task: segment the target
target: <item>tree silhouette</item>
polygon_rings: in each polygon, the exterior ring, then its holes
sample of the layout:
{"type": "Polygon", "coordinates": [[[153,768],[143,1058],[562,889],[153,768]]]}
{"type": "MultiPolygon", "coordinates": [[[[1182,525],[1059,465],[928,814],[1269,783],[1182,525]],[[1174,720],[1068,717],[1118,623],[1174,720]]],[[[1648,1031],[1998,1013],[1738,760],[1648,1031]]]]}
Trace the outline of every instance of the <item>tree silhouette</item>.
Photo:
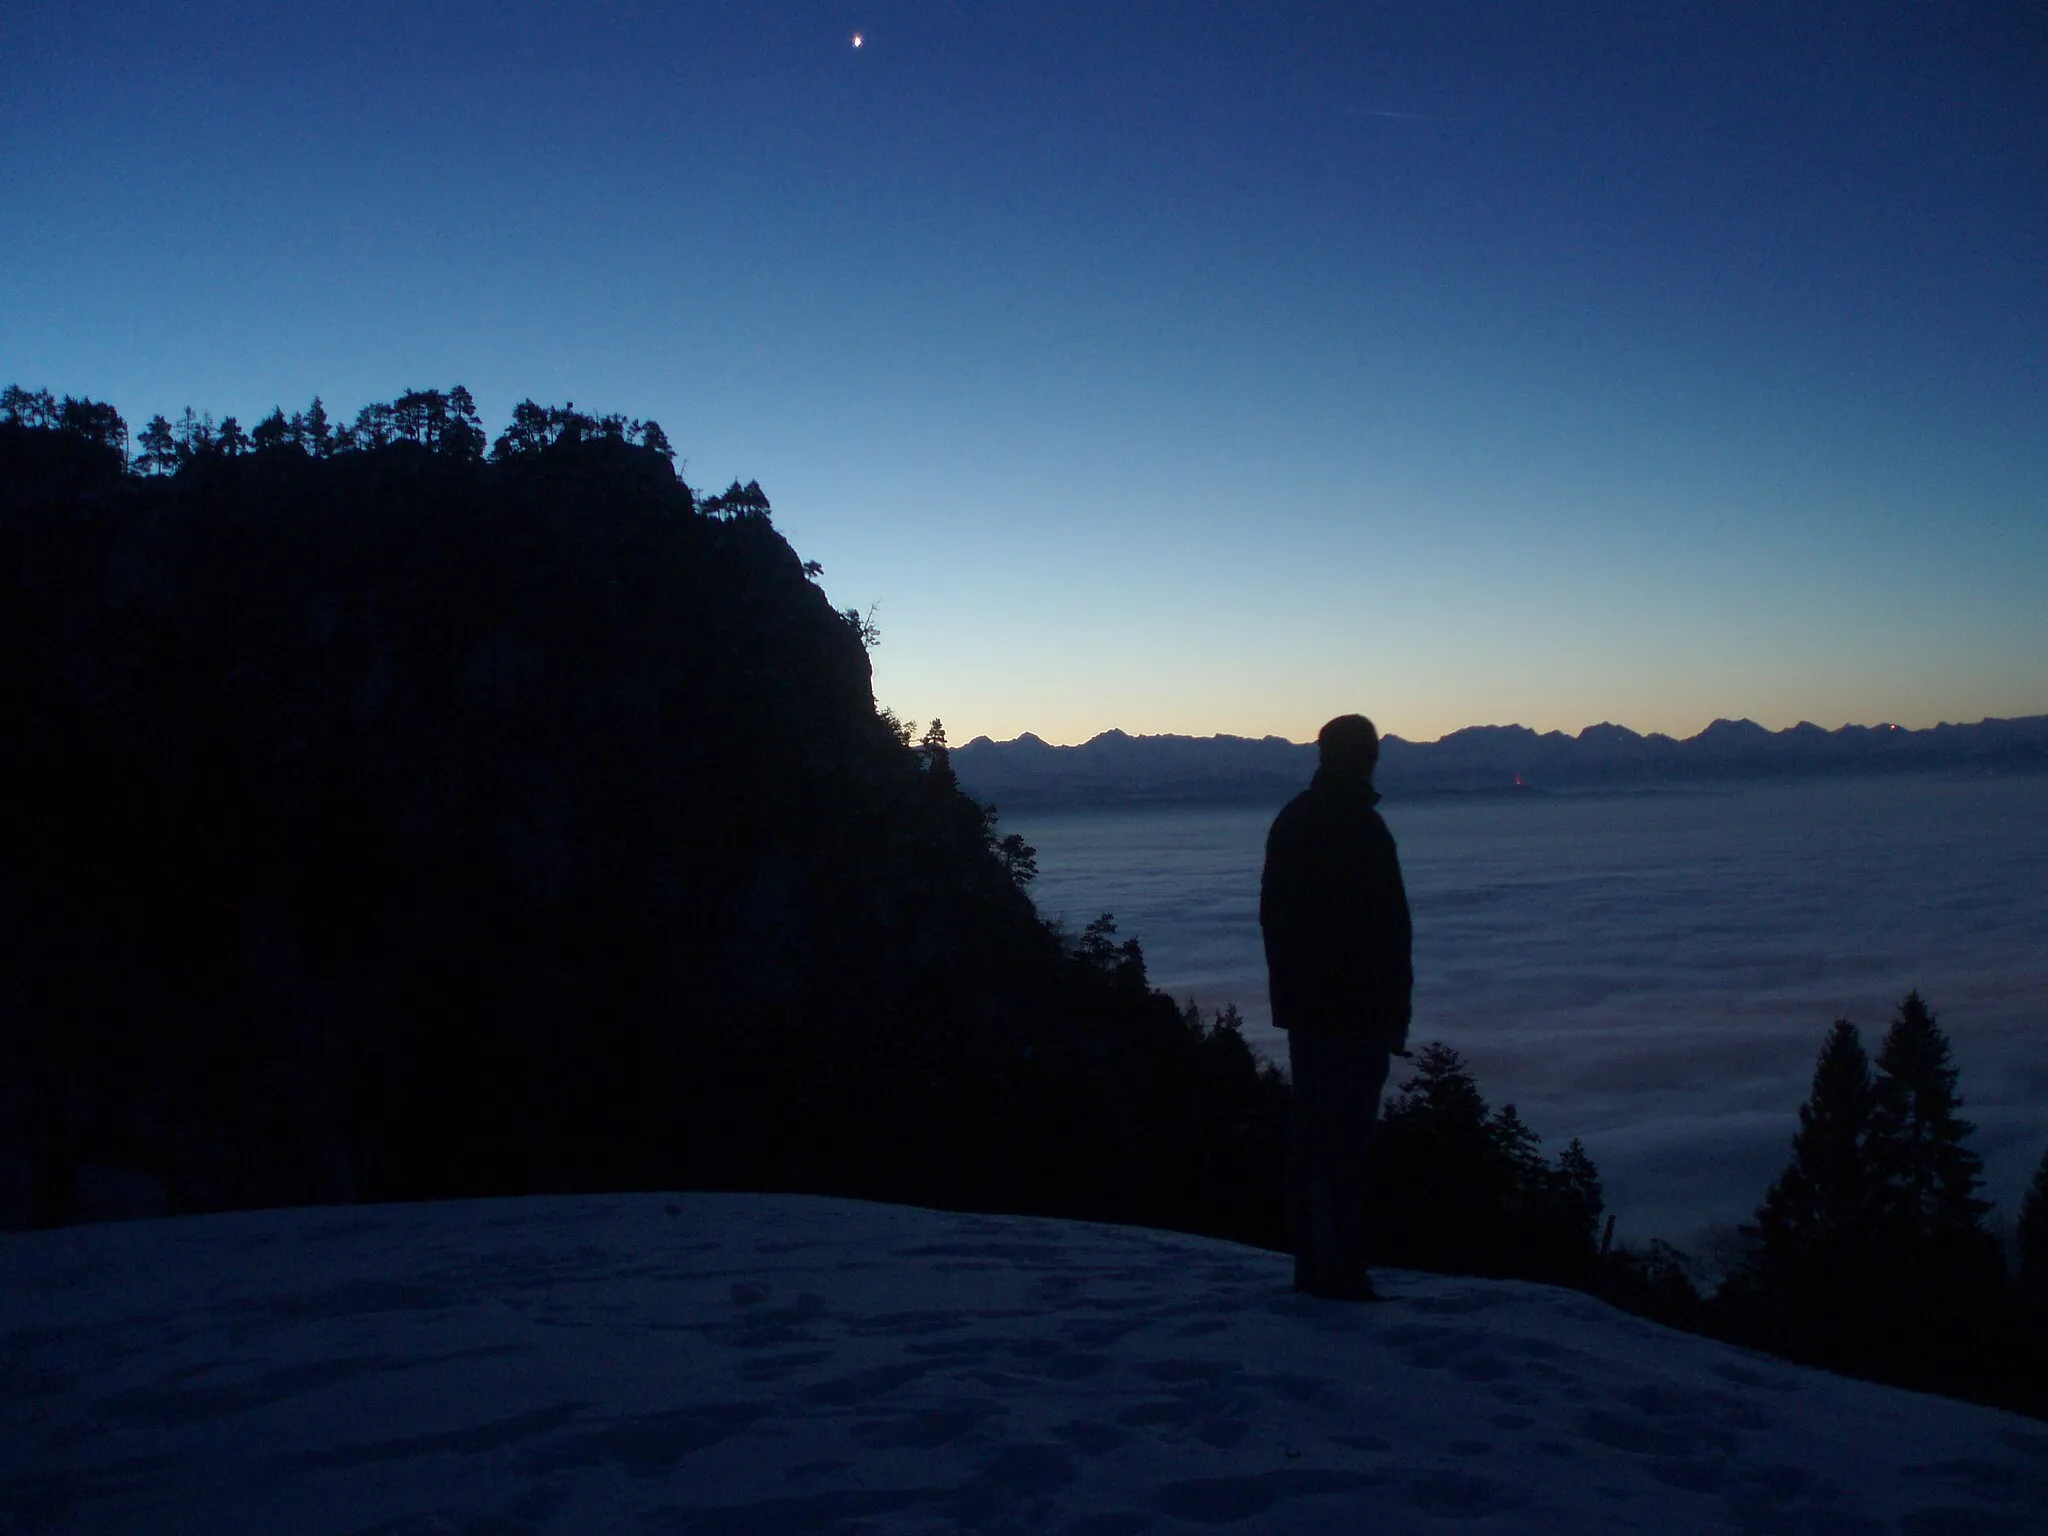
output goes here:
{"type": "Polygon", "coordinates": [[[168,474],[174,472],[179,462],[176,439],[169,421],[160,413],[151,418],[137,438],[140,451],[136,463],[147,474],[168,474]]]}
{"type": "Polygon", "coordinates": [[[1980,1196],[1981,1160],[1965,1143],[1974,1128],[1959,1115],[1958,1073],[1935,1015],[1916,991],[1903,998],[1878,1054],[1873,1077],[1853,1025],[1838,1020],[1823,1047],[1810,1099],[1801,1111],[1792,1164],[1772,1186],[1749,1233],[1753,1249],[1714,1299],[1717,1325],[1739,1338],[1796,1358],[1905,1385],[2018,1402],[2002,1383],[2013,1379],[2006,1275],[1980,1196]]]}
{"type": "Polygon", "coordinates": [[[30,391],[18,385],[10,385],[0,392],[0,421],[33,429],[48,429],[58,425],[58,405],[48,390],[30,391]]]}
{"type": "Polygon", "coordinates": [[[951,765],[947,736],[942,721],[935,717],[928,726],[918,746],[919,759],[934,782],[948,789],[955,787],[957,780],[951,765]]]}
{"type": "Polygon", "coordinates": [[[387,402],[373,402],[360,408],[352,428],[347,436],[346,445],[360,450],[369,451],[384,447],[399,439],[400,433],[393,406],[387,402]]]}
{"type": "Polygon", "coordinates": [[[1559,1156],[1556,1172],[1559,1193],[1564,1206],[1573,1219],[1573,1231],[1587,1248],[1591,1248],[1599,1230],[1601,1214],[1605,1208],[1604,1191],[1596,1166],[1580,1139],[1574,1137],[1559,1156]]]}
{"type": "Polygon", "coordinates": [[[394,439],[411,442],[460,460],[475,460],[483,455],[485,439],[470,393],[459,383],[450,391],[407,389],[388,408],[390,429],[394,439]]]}
{"type": "Polygon", "coordinates": [[[771,510],[767,497],[757,482],[750,480],[744,486],[735,480],[725,491],[704,501],[702,508],[706,513],[735,517],[752,517],[768,518],[771,510]]]}
{"type": "Polygon", "coordinates": [[[1128,989],[1142,990],[1145,982],[1145,964],[1141,947],[1136,939],[1117,940],[1118,926],[1113,913],[1105,911],[1085,925],[1081,936],[1074,946],[1075,959],[1087,970],[1116,979],[1128,989]]]}
{"type": "Polygon", "coordinates": [[[471,461],[481,459],[486,450],[487,439],[472,397],[466,387],[458,383],[448,393],[448,417],[442,427],[439,445],[442,451],[461,459],[471,461]]]}
{"type": "Polygon", "coordinates": [[[1901,1003],[1879,1051],[1869,1124],[1870,1163],[1877,1182],[1878,1220],[1886,1243],[1926,1252],[1985,1247],[1989,1240],[1983,1224],[1991,1206],[1976,1194],[1982,1184],[1982,1158],[1965,1144],[1975,1127],[1958,1114],[1963,1102],[1957,1091],[1958,1075],[1944,1031],[1917,991],[1911,991],[1901,1003]]]}
{"type": "Polygon", "coordinates": [[[550,411],[525,398],[514,407],[511,422],[491,447],[492,458],[501,460],[512,456],[537,454],[552,444],[554,437],[550,411]]]}
{"type": "Polygon", "coordinates": [[[116,453],[125,465],[128,456],[129,438],[127,423],[112,405],[66,395],[58,406],[55,424],[59,430],[116,453]]]}
{"type": "Polygon", "coordinates": [[[67,394],[59,401],[47,389],[29,390],[17,384],[0,389],[0,424],[54,436],[67,444],[85,444],[104,460],[125,469],[128,465],[129,435],[127,423],[112,405],[67,394]]]}
{"type": "MultiPolygon", "coordinates": [[[[528,398],[514,407],[512,421],[491,447],[491,457],[498,461],[542,453],[556,445],[605,440],[621,443],[634,442],[672,461],[674,452],[660,426],[615,413],[596,416],[577,410],[572,402],[562,407],[542,407],[528,398]]],[[[760,498],[760,512],[768,510],[757,485],[752,485],[753,494],[760,498]]]]}
{"type": "Polygon", "coordinates": [[[1413,1072],[1389,1099],[1368,1171],[1367,1234],[1375,1261],[1453,1272],[1514,1275],[1580,1285],[1594,1284],[1595,1233],[1604,1202],[1597,1170],[1582,1144],[1574,1140],[1553,1166],[1543,1159],[1539,1138],[1511,1104],[1492,1113],[1458,1051],[1434,1041],[1415,1052],[1413,1072]]]}
{"type": "Polygon", "coordinates": [[[1541,1187],[1547,1167],[1540,1149],[1540,1136],[1519,1117],[1515,1105],[1509,1103],[1494,1113],[1487,1121],[1487,1138],[1508,1172],[1513,1183],[1519,1187],[1541,1187]]]}
{"type": "Polygon", "coordinates": [[[641,445],[673,462],[676,452],[666,434],[658,423],[650,419],[638,423],[639,440],[641,445]]]}
{"type": "Polygon", "coordinates": [[[1436,1137],[1478,1145],[1484,1141],[1488,1110],[1475,1079],[1456,1050],[1440,1042],[1430,1042],[1415,1053],[1413,1075],[1399,1087],[1399,1095],[1386,1104],[1388,1124],[1418,1123],[1427,1127],[1436,1137]]]}
{"type": "Polygon", "coordinates": [[[1031,883],[1037,877],[1036,849],[1027,843],[1020,833],[1008,833],[996,845],[996,852],[1011,880],[1021,888],[1031,883]]]}
{"type": "Polygon", "coordinates": [[[305,448],[316,457],[324,459],[330,456],[335,448],[334,433],[321,398],[316,394],[304,416],[303,436],[305,448]]]}
{"type": "Polygon", "coordinates": [[[1883,1290],[1886,1348],[1890,1368],[1900,1380],[1917,1385],[1985,1381],[2001,1325],[2008,1282],[1996,1241],[1985,1224],[1990,1203],[1979,1197],[1983,1161],[1965,1142],[1975,1128],[1958,1114],[1962,1104],[1948,1042],[1933,1012],[1915,990],[1902,1001],[1877,1056],[1868,1144],[1870,1168],[1877,1182],[1875,1231],[1879,1261],[1871,1273],[1883,1290]]]}
{"type": "Polygon", "coordinates": [[[2017,1251],[2019,1292],[2024,1305],[2038,1327],[2048,1326],[2048,1153],[2044,1153],[2023,1199],[2015,1229],[2015,1244],[2017,1251]]]}
{"type": "Polygon", "coordinates": [[[253,451],[260,453],[270,453],[296,446],[295,435],[292,424],[284,415],[280,407],[274,407],[272,412],[258,423],[250,432],[250,441],[253,451]]]}
{"type": "Polygon", "coordinates": [[[1772,1185],[1756,1214],[1745,1282],[1758,1297],[1780,1348],[1800,1338],[1814,1357],[1846,1364],[1867,1354],[1867,1308],[1856,1299],[1866,1285],[1873,1252],[1877,1189],[1866,1144],[1874,1105],[1870,1065],[1855,1024],[1838,1019],[1823,1042],[1807,1100],[1800,1107],[1790,1164],[1772,1185]]]}
{"type": "Polygon", "coordinates": [[[1870,1125],[1873,1098],[1869,1063],[1855,1025],[1844,1018],[1832,1026],[1817,1061],[1809,1097],[1799,1108],[1790,1164],[1770,1188],[1756,1218],[1761,1263],[1767,1276],[1808,1274],[1818,1268],[1841,1275],[1867,1256],[1874,1213],[1875,1187],[1864,1144],[1870,1125]]]}
{"type": "Polygon", "coordinates": [[[446,397],[438,390],[419,391],[408,388],[389,406],[391,429],[395,438],[431,448],[439,448],[443,429],[448,421],[448,403],[446,397]]]}
{"type": "Polygon", "coordinates": [[[216,432],[211,414],[197,415],[188,405],[172,428],[176,462],[181,468],[197,459],[213,454],[216,450],[216,432]]]}

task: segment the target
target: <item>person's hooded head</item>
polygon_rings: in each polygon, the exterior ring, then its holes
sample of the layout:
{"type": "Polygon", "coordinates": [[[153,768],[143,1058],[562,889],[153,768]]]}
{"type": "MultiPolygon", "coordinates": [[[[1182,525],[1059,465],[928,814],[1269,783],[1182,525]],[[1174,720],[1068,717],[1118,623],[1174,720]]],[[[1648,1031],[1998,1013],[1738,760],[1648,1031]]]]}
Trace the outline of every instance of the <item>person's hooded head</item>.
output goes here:
{"type": "Polygon", "coordinates": [[[1379,735],[1372,722],[1361,714],[1347,714],[1332,719],[1322,728],[1318,736],[1319,774],[1334,779],[1370,783],[1379,753],[1379,735]]]}

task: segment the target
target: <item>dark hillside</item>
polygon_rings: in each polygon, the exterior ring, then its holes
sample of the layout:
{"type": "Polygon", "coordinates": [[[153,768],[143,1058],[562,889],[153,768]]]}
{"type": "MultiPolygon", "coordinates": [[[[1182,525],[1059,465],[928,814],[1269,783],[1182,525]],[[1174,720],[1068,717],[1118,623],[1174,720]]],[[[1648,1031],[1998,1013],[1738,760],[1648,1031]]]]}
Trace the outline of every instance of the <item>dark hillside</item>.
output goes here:
{"type": "Polygon", "coordinates": [[[0,424],[0,705],[11,725],[0,779],[0,1196],[17,1222],[299,1201],[662,1186],[790,1187],[1121,1218],[1272,1241],[1283,1087],[1240,1041],[1147,990],[1135,946],[1063,939],[1039,922],[980,807],[958,791],[940,735],[917,747],[873,704],[861,625],[829,605],[751,487],[705,500],[676,478],[664,453],[604,431],[509,433],[487,462],[471,438],[307,450],[282,438],[283,421],[257,451],[180,451],[175,474],[129,475],[119,453],[58,429],[0,424]]]}

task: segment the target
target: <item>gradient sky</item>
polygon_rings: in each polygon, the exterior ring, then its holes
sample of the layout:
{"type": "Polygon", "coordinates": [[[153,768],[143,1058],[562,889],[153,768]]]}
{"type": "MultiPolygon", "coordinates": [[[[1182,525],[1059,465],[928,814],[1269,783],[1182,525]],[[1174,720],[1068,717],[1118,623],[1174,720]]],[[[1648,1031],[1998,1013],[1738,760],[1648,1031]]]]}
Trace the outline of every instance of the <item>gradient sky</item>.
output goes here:
{"type": "Polygon", "coordinates": [[[1101,729],[1308,736],[1348,708],[1413,739],[1480,722],[1572,729],[1603,719],[1688,735],[1716,716],[1921,724],[2048,708],[2048,11],[2012,6],[989,4],[103,5],[74,0],[0,15],[0,379],[112,400],[135,423],[188,405],[252,421],[320,395],[345,412],[408,387],[468,383],[494,429],[521,396],[659,418],[700,486],[756,477],[838,605],[878,606],[877,699],[951,733],[1081,740],[1101,729]]]}

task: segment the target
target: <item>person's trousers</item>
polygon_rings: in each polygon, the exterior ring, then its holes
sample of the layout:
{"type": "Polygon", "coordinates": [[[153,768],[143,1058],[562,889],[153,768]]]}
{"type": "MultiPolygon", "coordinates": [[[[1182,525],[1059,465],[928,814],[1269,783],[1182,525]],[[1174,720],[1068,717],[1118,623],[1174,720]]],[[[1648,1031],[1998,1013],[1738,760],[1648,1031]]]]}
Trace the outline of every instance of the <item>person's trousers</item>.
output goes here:
{"type": "Polygon", "coordinates": [[[1371,1294],[1364,1252],[1362,1201],[1365,1171],[1382,1091],[1390,1070],[1389,1050],[1362,1032],[1313,1033],[1297,1028],[1289,1031],[1289,1056],[1293,1088],[1287,1162],[1287,1215],[1289,1238],[1296,1257],[1294,1289],[1325,1297],[1353,1299],[1371,1294]]]}

